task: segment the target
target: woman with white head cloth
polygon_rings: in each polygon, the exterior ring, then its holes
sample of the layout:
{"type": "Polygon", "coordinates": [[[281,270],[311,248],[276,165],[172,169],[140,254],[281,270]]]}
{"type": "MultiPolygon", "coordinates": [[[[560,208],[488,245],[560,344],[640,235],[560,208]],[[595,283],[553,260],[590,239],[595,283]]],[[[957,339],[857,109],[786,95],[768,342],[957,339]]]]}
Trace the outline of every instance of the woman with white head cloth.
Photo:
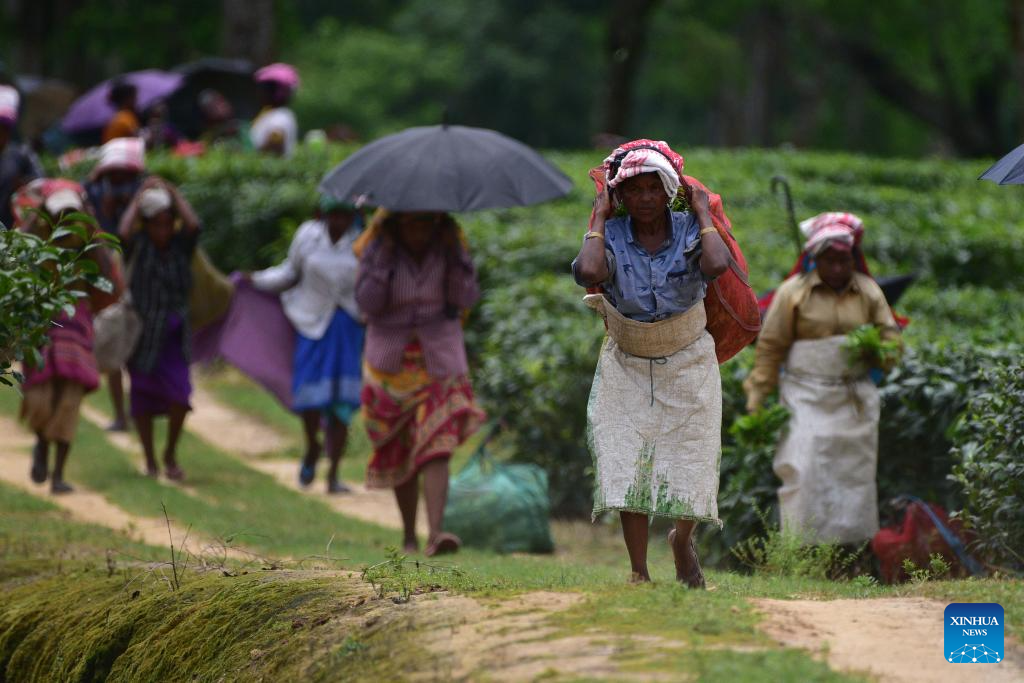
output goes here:
{"type": "Polygon", "coordinates": [[[192,278],[191,261],[197,246],[199,223],[197,216],[177,188],[165,180],[153,176],[147,178],[127,209],[121,221],[120,233],[129,263],[131,302],[142,320],[142,331],[136,349],[127,363],[131,379],[130,400],[131,414],[143,446],[146,476],[158,476],[159,470],[153,443],[153,417],[166,414],[169,424],[163,460],[165,477],[175,481],[183,480],[184,474],[177,461],[176,446],[188,411],[192,387],[189,378],[190,338],[188,307],[192,278]]]}
{"type": "Polygon", "coordinates": [[[44,175],[38,159],[28,146],[14,141],[13,139],[18,119],[20,96],[14,87],[7,85],[0,85],[0,222],[8,229],[12,228],[14,223],[11,203],[12,195],[23,185],[44,175]]]}
{"type": "MultiPolygon", "coordinates": [[[[801,223],[807,243],[790,277],[779,286],[767,312],[757,344],[754,367],[744,384],[750,412],[755,412],[778,387],[780,402],[790,410],[790,419],[772,464],[783,485],[778,489],[782,528],[802,534],[808,541],[856,544],[871,538],[878,529],[876,477],[880,401],[878,391],[868,376],[869,366],[845,355],[846,334],[864,325],[876,326],[884,340],[899,340],[899,327],[881,289],[870,276],[861,248],[863,222],[854,214],[828,211],[801,223]]],[[[895,363],[892,357],[882,364],[895,363]]]]}
{"type": "MultiPolygon", "coordinates": [[[[47,333],[47,343],[39,350],[40,366],[25,364],[21,417],[35,434],[37,441],[32,453],[31,480],[41,484],[49,478],[52,494],[64,494],[74,490],[64,479],[64,471],[77,426],[80,408],[84,395],[96,389],[99,383],[99,375],[93,349],[92,311],[87,296],[76,300],[72,314],[62,310],[47,333]],[[54,451],[54,460],[50,460],[51,444],[54,451]]],[[[35,180],[44,203],[39,207],[45,219],[35,214],[19,228],[47,239],[52,233],[52,225],[68,215],[84,211],[84,192],[77,183],[61,179],[35,180]]],[[[71,234],[57,240],[64,248],[81,249],[85,244],[81,237],[71,234]]],[[[70,283],[71,289],[81,289],[88,285],[82,283],[70,283]]]]}
{"type": "MultiPolygon", "coordinates": [[[[129,204],[139,189],[145,177],[145,144],[141,138],[120,137],[111,140],[100,148],[98,160],[84,186],[93,214],[104,231],[116,234],[123,216],[129,204]]],[[[105,369],[114,415],[113,420],[107,428],[111,431],[127,431],[128,423],[125,406],[122,368],[105,369]]],[[[122,264],[116,256],[112,258],[113,270],[111,279],[114,284],[114,296],[119,297],[124,289],[122,264]]]]}

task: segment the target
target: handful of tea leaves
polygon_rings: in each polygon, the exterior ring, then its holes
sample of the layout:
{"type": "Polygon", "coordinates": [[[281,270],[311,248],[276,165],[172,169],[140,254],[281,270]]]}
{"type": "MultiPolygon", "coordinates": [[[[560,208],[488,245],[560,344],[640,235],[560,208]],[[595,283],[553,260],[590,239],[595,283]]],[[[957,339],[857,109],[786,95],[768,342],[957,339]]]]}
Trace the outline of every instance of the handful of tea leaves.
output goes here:
{"type": "Polygon", "coordinates": [[[861,363],[866,363],[869,367],[887,369],[893,366],[899,359],[901,348],[899,341],[895,340],[886,341],[882,339],[880,330],[877,326],[866,324],[857,328],[849,333],[844,343],[848,364],[852,366],[861,363]]]}

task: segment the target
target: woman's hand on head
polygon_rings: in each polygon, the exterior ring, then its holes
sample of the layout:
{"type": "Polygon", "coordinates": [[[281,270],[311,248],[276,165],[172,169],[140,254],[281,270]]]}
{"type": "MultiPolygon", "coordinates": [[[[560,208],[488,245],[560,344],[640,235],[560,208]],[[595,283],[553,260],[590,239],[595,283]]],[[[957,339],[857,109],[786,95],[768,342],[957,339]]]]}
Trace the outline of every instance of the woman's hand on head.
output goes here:
{"type": "Polygon", "coordinates": [[[612,212],[612,203],[610,190],[606,187],[597,191],[594,202],[594,216],[600,218],[607,218],[611,216],[612,212]]]}
{"type": "Polygon", "coordinates": [[[692,212],[699,218],[706,218],[710,219],[711,214],[710,209],[710,202],[708,194],[704,189],[684,182],[685,195],[692,212]]]}

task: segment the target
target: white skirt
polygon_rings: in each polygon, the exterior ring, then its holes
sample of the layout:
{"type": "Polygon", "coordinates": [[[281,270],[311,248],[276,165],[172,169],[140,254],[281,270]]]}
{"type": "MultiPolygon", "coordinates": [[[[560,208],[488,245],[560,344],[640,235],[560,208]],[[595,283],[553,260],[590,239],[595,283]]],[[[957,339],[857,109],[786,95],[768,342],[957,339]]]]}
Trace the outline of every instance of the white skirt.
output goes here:
{"type": "Polygon", "coordinates": [[[773,467],[782,483],[778,493],[783,528],[805,534],[813,542],[855,543],[871,538],[878,530],[876,475],[880,400],[877,388],[863,373],[853,371],[848,367],[843,349],[844,335],[824,339],[796,341],[791,348],[780,383],[780,400],[791,413],[787,431],[780,441],[773,467]]]}

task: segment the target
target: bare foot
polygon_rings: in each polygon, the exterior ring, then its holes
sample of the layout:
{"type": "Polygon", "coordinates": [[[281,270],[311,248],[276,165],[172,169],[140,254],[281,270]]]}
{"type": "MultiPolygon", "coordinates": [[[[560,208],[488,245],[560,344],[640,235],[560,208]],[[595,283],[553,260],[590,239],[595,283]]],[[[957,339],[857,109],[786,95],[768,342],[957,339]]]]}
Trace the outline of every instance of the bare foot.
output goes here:
{"type": "Polygon", "coordinates": [[[629,584],[637,584],[650,583],[651,581],[650,577],[645,573],[631,572],[629,580],[629,584]]]}
{"type": "Polygon", "coordinates": [[[176,482],[180,482],[184,480],[185,474],[183,470],[176,464],[165,465],[165,477],[170,480],[176,482]]]}
{"type": "Polygon", "coordinates": [[[113,421],[106,427],[106,431],[113,432],[124,432],[128,431],[127,420],[124,418],[118,418],[113,421]]]}
{"type": "Polygon", "coordinates": [[[403,552],[407,555],[415,554],[419,553],[419,548],[418,541],[414,539],[410,540],[405,540],[403,543],[403,552]]]}
{"type": "Polygon", "coordinates": [[[63,480],[51,480],[51,493],[57,495],[70,493],[74,491],[74,488],[63,480]]]}
{"type": "Polygon", "coordinates": [[[676,548],[676,528],[669,532],[668,539],[675,560],[677,580],[691,588],[698,589],[706,589],[706,582],[700,565],[692,535],[690,536],[688,545],[681,557],[676,548]]]}

